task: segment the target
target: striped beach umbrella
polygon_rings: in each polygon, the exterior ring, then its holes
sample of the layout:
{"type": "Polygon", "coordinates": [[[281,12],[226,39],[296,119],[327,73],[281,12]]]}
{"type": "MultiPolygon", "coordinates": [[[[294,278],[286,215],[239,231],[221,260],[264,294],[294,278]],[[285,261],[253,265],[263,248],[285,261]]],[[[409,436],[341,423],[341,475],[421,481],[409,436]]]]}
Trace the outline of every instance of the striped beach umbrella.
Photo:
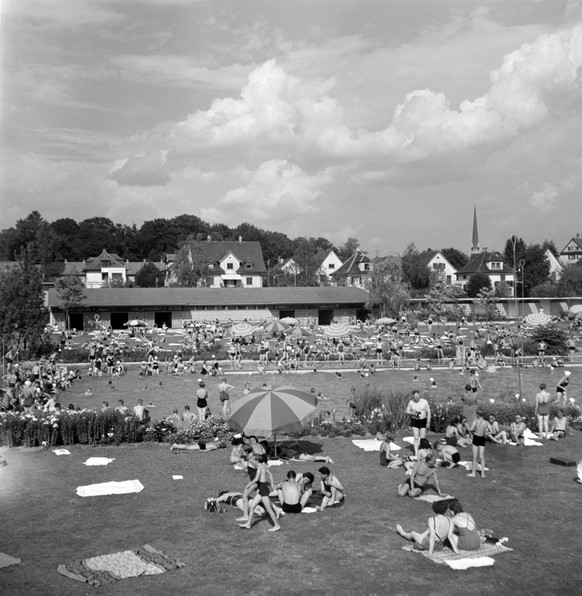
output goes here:
{"type": "Polygon", "coordinates": [[[329,337],[343,337],[349,335],[351,332],[350,328],[346,324],[340,323],[333,324],[333,322],[330,326],[325,329],[325,334],[329,337]]]}
{"type": "Polygon", "coordinates": [[[286,331],[288,329],[288,325],[278,320],[276,320],[269,323],[264,326],[264,331],[267,333],[278,333],[286,331]]]}
{"type": "Polygon", "coordinates": [[[230,328],[230,332],[232,336],[245,337],[251,336],[256,329],[250,324],[246,322],[242,322],[244,323],[239,323],[234,325],[230,328]]]}
{"type": "Polygon", "coordinates": [[[290,386],[281,386],[273,389],[263,388],[254,390],[234,402],[230,418],[231,425],[237,430],[249,435],[269,436],[276,435],[282,433],[299,431],[307,423],[317,415],[316,396],[290,386]]]}
{"type": "Polygon", "coordinates": [[[281,322],[287,325],[294,325],[298,323],[297,319],[293,317],[285,317],[279,320],[281,322]]]}
{"type": "Polygon", "coordinates": [[[288,335],[291,337],[308,337],[312,335],[314,334],[309,330],[309,329],[301,327],[295,327],[288,335]]]}
{"type": "Polygon", "coordinates": [[[573,314],[580,315],[581,312],[582,314],[582,304],[578,304],[570,307],[569,312],[573,314]]]}
{"type": "Polygon", "coordinates": [[[541,326],[546,325],[551,322],[551,317],[543,312],[533,313],[525,317],[525,320],[528,325],[535,326],[541,326]]]}

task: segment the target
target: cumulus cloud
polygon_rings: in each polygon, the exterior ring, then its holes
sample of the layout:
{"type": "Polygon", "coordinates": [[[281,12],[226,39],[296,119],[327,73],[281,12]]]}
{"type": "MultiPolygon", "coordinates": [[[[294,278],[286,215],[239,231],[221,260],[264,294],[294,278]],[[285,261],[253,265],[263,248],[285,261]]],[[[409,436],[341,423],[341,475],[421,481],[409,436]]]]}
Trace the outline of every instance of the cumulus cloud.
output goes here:
{"type": "Polygon", "coordinates": [[[582,63],[582,25],[577,25],[571,29],[538,37],[535,41],[505,56],[502,65],[490,74],[491,86],[487,93],[474,99],[462,101],[457,107],[452,106],[445,94],[428,89],[418,89],[407,94],[403,102],[396,107],[389,126],[382,130],[351,129],[344,122],[342,108],[329,94],[335,84],[333,79],[321,82],[306,82],[289,74],[274,60],[269,60],[251,72],[239,98],[228,97],[215,100],[207,110],[199,110],[177,125],[174,132],[176,142],[183,145],[205,143],[218,147],[237,145],[281,145],[294,146],[325,157],[355,157],[380,154],[407,160],[415,160],[512,138],[522,131],[533,127],[548,116],[552,96],[563,91],[578,90],[577,72],[582,63]]]}
{"type": "Polygon", "coordinates": [[[203,209],[202,216],[210,221],[233,221],[248,220],[261,222],[278,221],[288,218],[298,218],[318,210],[317,199],[322,195],[322,187],[330,180],[329,171],[318,175],[309,175],[295,165],[284,160],[271,160],[261,164],[257,170],[245,172],[246,185],[227,191],[215,207],[203,209]]]}
{"type": "Polygon", "coordinates": [[[546,183],[542,190],[533,193],[529,202],[531,206],[537,210],[542,214],[546,214],[552,211],[555,207],[556,199],[558,196],[558,191],[554,185],[546,183]]]}
{"type": "Polygon", "coordinates": [[[153,152],[132,157],[115,166],[109,177],[122,185],[145,186],[157,186],[164,185],[170,181],[171,177],[166,165],[166,157],[165,152],[153,152]]]}

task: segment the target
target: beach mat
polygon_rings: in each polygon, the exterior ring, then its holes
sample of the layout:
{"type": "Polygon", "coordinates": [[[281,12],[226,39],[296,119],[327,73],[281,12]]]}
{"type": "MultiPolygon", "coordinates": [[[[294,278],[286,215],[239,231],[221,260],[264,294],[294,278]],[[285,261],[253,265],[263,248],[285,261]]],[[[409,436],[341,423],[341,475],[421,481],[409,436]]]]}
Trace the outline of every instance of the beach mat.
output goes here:
{"type": "Polygon", "coordinates": [[[19,564],[21,563],[21,559],[12,557],[4,553],[0,552],[0,568],[7,567],[12,565],[19,564]]]}
{"type": "Polygon", "coordinates": [[[123,579],[148,575],[159,575],[184,566],[183,562],[165,555],[148,544],[138,548],[106,555],[73,561],[58,566],[57,571],[68,578],[97,587],[113,583],[123,579]]]}
{"type": "Polygon", "coordinates": [[[428,551],[417,550],[412,544],[404,545],[403,550],[411,551],[421,555],[433,563],[440,565],[446,565],[454,569],[466,569],[471,567],[492,566],[494,562],[493,556],[507,552],[512,552],[513,549],[501,545],[486,543],[482,543],[480,550],[474,551],[462,551],[458,554],[446,547],[439,551],[429,555],[428,551]]]}
{"type": "Polygon", "coordinates": [[[145,488],[138,479],[134,480],[117,482],[110,482],[81,486],[77,487],[76,491],[77,495],[81,497],[100,496],[118,494],[136,493],[140,492],[145,488]]]}

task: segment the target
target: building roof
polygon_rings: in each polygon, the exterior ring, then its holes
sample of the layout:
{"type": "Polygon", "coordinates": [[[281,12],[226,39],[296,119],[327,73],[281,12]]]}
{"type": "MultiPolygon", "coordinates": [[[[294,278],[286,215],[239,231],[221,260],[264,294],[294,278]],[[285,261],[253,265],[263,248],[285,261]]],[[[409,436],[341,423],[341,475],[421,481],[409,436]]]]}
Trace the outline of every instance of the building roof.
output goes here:
{"type": "MultiPolygon", "coordinates": [[[[218,265],[230,252],[242,263],[238,270],[239,275],[254,273],[264,274],[266,270],[263,258],[260,242],[250,241],[209,241],[207,240],[198,242],[198,246],[207,263],[213,265],[218,265]]],[[[176,254],[167,253],[166,256],[166,261],[171,264],[175,262],[176,258],[176,254]]]]}
{"type": "Polygon", "coordinates": [[[111,267],[118,267],[123,268],[125,264],[124,260],[114,253],[110,253],[104,249],[99,256],[88,259],[84,265],[83,269],[86,271],[99,271],[103,268],[103,263],[110,263],[104,266],[111,267]]]}
{"type": "MultiPolygon", "coordinates": [[[[365,304],[368,299],[368,293],[362,289],[351,287],[279,287],[275,288],[112,288],[86,289],[83,306],[90,307],[126,306],[130,308],[136,306],[152,306],[152,309],[162,309],[172,306],[227,306],[300,304],[305,305],[342,305],[358,303],[365,304]]],[[[48,306],[60,308],[61,302],[55,290],[50,288],[48,295],[48,306]]]]}
{"type": "Polygon", "coordinates": [[[337,254],[333,248],[330,249],[317,251],[317,252],[314,257],[314,262],[317,267],[320,267],[328,256],[333,253],[337,258],[337,254]]]}
{"type": "Polygon", "coordinates": [[[457,271],[457,275],[472,275],[476,273],[483,273],[488,275],[493,274],[512,274],[513,270],[505,265],[503,256],[499,252],[493,251],[485,251],[472,256],[469,262],[463,267],[457,271]],[[490,269],[486,266],[488,262],[500,262],[503,264],[502,269],[490,269]]]}
{"type": "Polygon", "coordinates": [[[451,264],[441,251],[432,250],[428,250],[419,254],[419,262],[424,265],[428,267],[432,260],[438,255],[440,255],[441,259],[446,262],[453,271],[456,271],[455,267],[451,264]]]}
{"type": "Polygon", "coordinates": [[[575,254],[582,252],[582,238],[581,236],[578,236],[574,237],[570,240],[568,242],[560,253],[560,255],[575,254]],[[579,250],[570,251],[566,251],[566,249],[572,242],[576,244],[579,250]]]}
{"type": "Polygon", "coordinates": [[[371,259],[365,254],[361,251],[357,250],[342,266],[335,271],[330,274],[334,277],[338,276],[357,275],[361,275],[364,273],[369,273],[359,269],[358,265],[361,263],[372,263],[371,259]]]}

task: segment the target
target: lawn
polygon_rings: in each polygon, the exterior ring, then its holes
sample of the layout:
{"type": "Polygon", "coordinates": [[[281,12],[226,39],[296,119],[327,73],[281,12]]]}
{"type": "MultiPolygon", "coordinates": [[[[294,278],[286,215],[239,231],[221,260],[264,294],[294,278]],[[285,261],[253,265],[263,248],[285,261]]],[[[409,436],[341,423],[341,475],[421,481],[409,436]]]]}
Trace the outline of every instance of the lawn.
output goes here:
{"type": "MultiPolygon", "coordinates": [[[[579,459],[582,448],[582,434],[578,431],[562,442],[527,448],[497,446],[487,447],[488,478],[472,479],[461,469],[439,471],[443,490],[458,497],[480,526],[493,529],[499,536],[508,536],[512,552],[498,556],[494,567],[460,572],[444,569],[400,548],[406,543],[393,531],[397,522],[408,528],[423,529],[431,512],[429,504],[394,495],[404,473],[378,467],[377,454],[358,450],[348,438],[311,438],[303,445],[331,456],[335,462],[332,468],[347,489],[347,502],[343,508],[310,515],[288,516],[282,519],[283,532],[268,534],[269,522],[261,521],[250,532],[237,527],[234,508],[223,514],[208,514],[203,509],[204,500],[222,489],[241,490],[246,479],[228,465],[228,451],[172,454],[167,444],[143,444],[114,447],[69,446],[70,457],[35,449],[1,449],[9,465],[0,469],[0,495],[1,551],[24,560],[21,565],[0,569],[0,594],[169,594],[465,594],[474,589],[481,594],[577,594],[581,580],[579,520],[581,486],[574,482],[575,469],[549,464],[550,455],[579,459]],[[58,563],[133,548],[147,543],[185,562],[186,567],[163,575],[126,580],[96,589],[70,580],[56,573],[58,563]],[[139,494],[81,498],[74,492],[78,485],[138,478],[146,488],[139,494]],[[116,459],[107,467],[85,467],[82,462],[97,455],[116,459]],[[184,480],[172,480],[174,474],[183,475],[184,480]]],[[[330,398],[320,406],[341,416],[349,412],[346,404],[351,386],[379,385],[384,388],[423,386],[431,376],[438,384],[431,390],[438,401],[461,394],[466,378],[446,370],[422,371],[414,384],[412,371],[386,371],[367,377],[345,370],[340,378],[332,372],[311,372],[295,375],[229,375],[234,400],[241,394],[243,382],[289,384],[306,389],[313,387],[330,398]]],[[[151,414],[155,420],[191,402],[197,376],[174,377],[165,375],[141,379],[135,370],[109,384],[107,378],[84,378],[63,395],[63,401],[84,407],[123,399],[131,406],[141,397],[155,405],[151,414]],[[93,387],[94,397],[82,395],[88,386],[93,387]]],[[[517,372],[512,368],[482,375],[483,399],[515,399],[517,372]]],[[[524,394],[532,401],[537,386],[543,379],[551,389],[561,372],[529,368],[524,370],[524,394]]],[[[218,411],[217,378],[209,379],[212,410],[218,411]]],[[[317,471],[319,464],[291,462],[296,471],[317,471]]],[[[576,396],[581,371],[573,367],[571,387],[576,396]]],[[[286,473],[288,465],[272,468],[276,480],[286,473]]],[[[467,448],[462,459],[471,458],[467,448]]]]}

